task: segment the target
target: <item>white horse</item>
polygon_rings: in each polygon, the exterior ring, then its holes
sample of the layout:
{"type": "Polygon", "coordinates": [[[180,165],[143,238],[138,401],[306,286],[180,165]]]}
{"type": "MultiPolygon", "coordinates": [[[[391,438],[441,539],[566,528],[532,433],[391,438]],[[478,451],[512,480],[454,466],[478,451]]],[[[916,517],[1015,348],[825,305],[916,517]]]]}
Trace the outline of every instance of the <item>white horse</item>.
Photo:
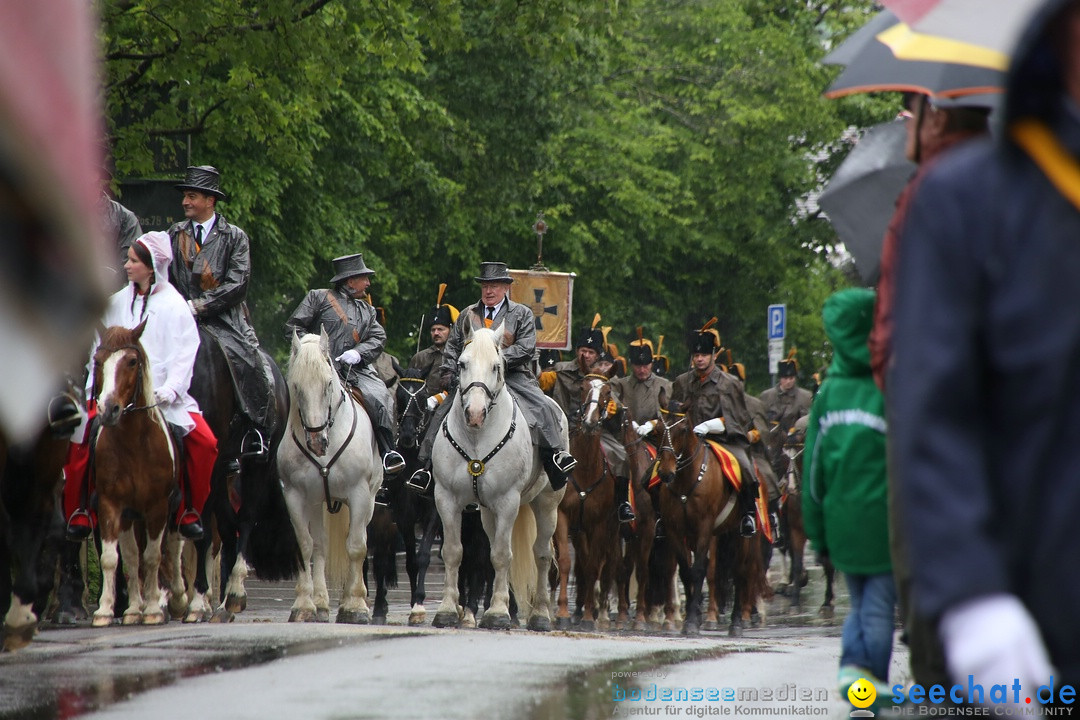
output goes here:
{"type": "Polygon", "coordinates": [[[327,336],[324,329],[319,335],[308,334],[301,338],[293,337],[287,380],[291,401],[287,433],[279,445],[276,458],[289,512],[302,554],[302,566],[296,585],[297,596],[288,620],[329,622],[329,596],[326,577],[329,534],[324,519],[324,509],[335,514],[344,503],[349,509],[349,529],[345,544],[349,564],[336,622],[365,624],[370,620],[362,568],[367,554],[367,527],[374,510],[375,494],[381,481],[381,466],[369,417],[344,387],[329,355],[327,336]]]}
{"type": "MultiPolygon", "coordinates": [[[[479,503],[484,528],[490,540],[495,577],[491,602],[480,623],[483,628],[503,629],[510,628],[509,585],[513,581],[517,601],[528,618],[529,630],[544,631],[551,630],[549,571],[552,559],[552,537],[556,524],[558,506],[565,490],[553,491],[543,469],[538,449],[533,445],[526,419],[505,385],[505,363],[502,353],[503,325],[496,328],[466,327],[466,342],[459,358],[460,388],[434,443],[432,458],[436,504],[443,523],[444,596],[432,624],[437,627],[458,625],[458,572],[462,557],[460,537],[462,511],[469,503],[479,503]]],[[[562,436],[568,447],[566,421],[560,410],[562,436]]]]}

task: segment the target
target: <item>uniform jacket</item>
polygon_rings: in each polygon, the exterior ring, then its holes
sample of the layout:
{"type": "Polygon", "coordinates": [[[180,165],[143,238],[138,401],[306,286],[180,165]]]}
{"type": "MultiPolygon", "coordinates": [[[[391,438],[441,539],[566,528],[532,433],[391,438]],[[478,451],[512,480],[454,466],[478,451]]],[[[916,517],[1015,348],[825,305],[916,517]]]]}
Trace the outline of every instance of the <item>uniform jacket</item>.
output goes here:
{"type": "MultiPolygon", "coordinates": [[[[500,308],[493,322],[493,327],[503,324],[504,334],[512,338],[511,344],[504,347],[503,352],[509,375],[527,375],[535,381],[531,363],[535,350],[536,337],[535,328],[535,316],[529,307],[511,301],[507,298],[500,308]]],[[[443,353],[442,372],[457,376],[457,360],[463,347],[466,323],[471,323],[475,317],[482,327],[484,306],[481,301],[461,312],[451,331],[443,353]]]]}
{"type": "Polygon", "coordinates": [[[338,371],[344,378],[349,374],[362,373],[383,382],[374,366],[377,358],[383,351],[386,339],[385,331],[377,319],[375,308],[365,301],[353,298],[340,289],[312,289],[295,309],[285,325],[285,334],[290,343],[294,332],[299,335],[310,333],[317,334],[324,328],[328,334],[330,356],[335,359],[347,350],[356,349],[362,358],[362,364],[350,366],[343,363],[337,363],[338,371]],[[343,322],[329,299],[331,293],[348,320],[343,322]]]}
{"type": "Polygon", "coordinates": [[[628,409],[630,419],[640,424],[658,417],[660,408],[659,397],[661,390],[665,391],[666,396],[670,399],[673,393],[671,380],[653,374],[644,381],[638,381],[633,375],[629,375],[612,379],[609,384],[615,399],[628,409]]]}
{"type": "Polygon", "coordinates": [[[804,464],[807,469],[804,481],[803,514],[807,536],[819,552],[827,552],[836,567],[845,573],[863,575],[886,573],[891,570],[889,546],[884,399],[871,374],[867,338],[873,318],[874,292],[863,287],[838,292],[826,300],[823,312],[825,331],[833,347],[833,359],[825,379],[814,400],[806,430],[804,464]]]}
{"type": "Polygon", "coordinates": [[[809,413],[813,396],[808,390],[795,386],[791,390],[786,392],[776,386],[763,391],[760,398],[765,407],[767,421],[771,424],[776,423],[780,432],[785,433],[791,429],[799,418],[809,413]]]}
{"type": "Polygon", "coordinates": [[[582,390],[582,383],[585,377],[580,368],[578,360],[557,362],[547,373],[553,373],[554,383],[550,389],[550,394],[568,418],[573,417],[579,408],[582,390]]]}
{"type": "Polygon", "coordinates": [[[432,345],[415,354],[410,361],[409,368],[416,368],[421,370],[426,379],[425,388],[431,396],[441,391],[441,372],[443,357],[443,349],[432,345]]]}
{"type": "Polygon", "coordinates": [[[739,381],[715,365],[702,381],[699,377],[697,370],[693,369],[678,376],[672,385],[673,400],[685,404],[691,421],[695,425],[707,420],[723,417],[728,438],[740,437],[745,439],[747,431],[753,427],[753,422],[745,402],[745,394],[739,381]]]}
{"type": "MultiPolygon", "coordinates": [[[[1080,606],[1080,580],[1066,569],[1080,565],[1080,544],[1075,540],[1080,507],[1076,446],[1080,431],[1080,306],[1075,297],[1080,278],[1080,212],[1004,131],[1000,138],[968,142],[940,160],[917,188],[903,232],[894,308],[893,363],[888,379],[889,417],[900,498],[911,555],[916,609],[932,619],[960,603],[993,593],[1014,593],[1026,606],[1039,626],[1060,684],[1080,682],[1080,623],[1075,622],[1075,608],[1080,606]]],[[[1006,93],[1006,127],[1023,117],[1041,118],[1072,157],[1080,157],[1080,113],[1066,97],[1051,35],[1050,13],[1067,4],[1060,0],[1042,8],[1014,54],[1006,93]]]]}

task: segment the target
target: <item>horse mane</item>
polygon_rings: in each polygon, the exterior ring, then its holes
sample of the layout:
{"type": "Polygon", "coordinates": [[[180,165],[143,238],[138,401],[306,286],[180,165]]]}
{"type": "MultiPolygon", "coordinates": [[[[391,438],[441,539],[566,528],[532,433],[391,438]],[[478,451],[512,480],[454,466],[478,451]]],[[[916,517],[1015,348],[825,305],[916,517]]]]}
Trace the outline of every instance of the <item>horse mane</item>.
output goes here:
{"type": "MultiPolygon", "coordinates": [[[[487,328],[473,329],[467,342],[465,347],[472,347],[477,349],[472,352],[477,353],[483,352],[485,355],[478,355],[481,361],[488,360],[493,361],[497,358],[501,359],[501,347],[500,338],[493,329],[487,328]]],[[[466,351],[463,347],[462,355],[466,351]]]]}
{"type": "Polygon", "coordinates": [[[288,374],[290,379],[294,381],[301,387],[308,387],[314,382],[323,382],[328,374],[337,377],[329,360],[320,343],[320,335],[312,334],[307,334],[298,339],[290,358],[288,374]]]}

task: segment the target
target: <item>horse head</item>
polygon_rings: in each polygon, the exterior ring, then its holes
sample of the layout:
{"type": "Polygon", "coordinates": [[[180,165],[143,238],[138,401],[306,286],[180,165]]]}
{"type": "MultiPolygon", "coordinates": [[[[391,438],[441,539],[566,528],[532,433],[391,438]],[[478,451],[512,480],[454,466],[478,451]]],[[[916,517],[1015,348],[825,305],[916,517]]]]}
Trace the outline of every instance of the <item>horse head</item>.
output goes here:
{"type": "Polygon", "coordinates": [[[316,457],[324,457],[329,445],[329,428],[333,427],[335,406],[339,408],[344,397],[344,390],[330,358],[328,336],[323,328],[319,335],[309,334],[299,338],[294,331],[287,379],[293,411],[290,415],[290,423],[299,423],[305,433],[305,444],[316,457]]]}
{"type": "Polygon", "coordinates": [[[100,422],[105,426],[115,426],[126,411],[150,407],[153,403],[153,385],[149,360],[139,341],[146,324],[144,320],[134,330],[116,326],[106,329],[101,335],[101,340],[94,354],[94,388],[100,422]]]}
{"type": "Polygon", "coordinates": [[[404,450],[413,450],[418,447],[431,414],[427,409],[427,401],[429,394],[426,388],[426,380],[419,369],[410,367],[400,379],[396,392],[396,405],[398,409],[398,448],[404,450]]]}
{"type": "Polygon", "coordinates": [[[695,439],[689,417],[681,404],[673,402],[669,405],[666,393],[662,390],[659,397],[660,416],[653,432],[660,435],[657,458],[657,474],[666,483],[671,483],[675,478],[677,471],[683,468],[696,448],[694,443],[695,439]]]}
{"type": "Polygon", "coordinates": [[[608,411],[611,398],[611,392],[608,376],[599,374],[587,374],[581,384],[580,404],[574,415],[580,430],[587,433],[596,432],[600,427],[601,423],[611,417],[608,411]]]}
{"type": "Polygon", "coordinates": [[[458,361],[461,406],[468,426],[472,428],[481,428],[505,384],[505,361],[502,355],[501,342],[503,335],[503,323],[492,329],[466,327],[466,340],[458,361]]]}

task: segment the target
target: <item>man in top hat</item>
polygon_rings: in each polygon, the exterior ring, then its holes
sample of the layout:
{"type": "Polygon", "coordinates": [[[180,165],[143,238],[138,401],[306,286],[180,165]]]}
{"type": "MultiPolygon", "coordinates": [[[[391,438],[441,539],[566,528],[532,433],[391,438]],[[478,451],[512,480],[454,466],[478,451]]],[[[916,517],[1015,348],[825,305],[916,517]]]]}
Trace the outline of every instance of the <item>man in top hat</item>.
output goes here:
{"type": "Polygon", "coordinates": [[[734,455],[742,468],[744,512],[739,530],[744,537],[752,536],[756,531],[754,500],[758,493],[758,483],[753,463],[748,454],[751,438],[748,434],[753,428],[753,421],[745,402],[745,394],[738,380],[722,370],[716,363],[716,356],[720,349],[719,333],[711,327],[717,318],[713,318],[699,330],[692,332],[688,339],[691,355],[691,369],[675,378],[672,391],[672,405],[685,412],[694,426],[695,434],[716,440],[734,455]]]}
{"type": "Polygon", "coordinates": [[[813,396],[809,391],[797,386],[798,364],[795,358],[796,351],[792,349],[788,358],[778,362],[778,386],[767,389],[759,396],[765,407],[767,419],[771,427],[782,433],[788,433],[798,419],[809,414],[813,396]]]}
{"type": "MultiPolygon", "coordinates": [[[[294,334],[318,333],[324,328],[328,336],[330,352],[339,373],[354,395],[359,391],[361,403],[371,419],[385,474],[395,474],[405,468],[404,458],[395,450],[393,419],[389,411],[392,400],[386,384],[375,369],[376,360],[382,354],[387,336],[377,317],[377,311],[365,299],[374,272],[365,265],[360,253],[336,258],[332,261],[335,273],[330,281],[331,289],[311,289],[293,312],[285,325],[285,335],[291,340],[294,334]]],[[[376,501],[385,505],[385,492],[381,487],[376,501]]]]}
{"type": "Polygon", "coordinates": [[[459,311],[451,305],[441,303],[447,286],[444,282],[440,287],[436,305],[429,313],[431,345],[415,354],[410,361],[408,367],[421,370],[426,379],[425,385],[429,398],[429,408],[434,409],[435,405],[445,400],[445,394],[441,394],[441,371],[444,349],[452,327],[459,315],[459,311]]]}
{"type": "MultiPolygon", "coordinates": [[[[643,338],[642,329],[638,328],[638,339],[630,343],[627,356],[631,369],[631,374],[615,378],[609,382],[613,396],[617,402],[624,406],[635,429],[640,436],[645,437],[652,431],[660,410],[660,395],[662,391],[669,399],[672,395],[672,381],[655,374],[653,370],[654,358],[651,341],[643,338]]],[[[629,490],[629,480],[619,479],[617,486],[620,503],[619,512],[620,520],[627,516],[633,519],[633,511],[628,502],[629,490]]]]}
{"type": "Polygon", "coordinates": [[[273,382],[259,350],[259,341],[251,324],[246,299],[251,270],[249,239],[245,232],[216,211],[216,203],[227,198],[219,188],[220,178],[218,171],[210,166],[188,167],[185,181],[175,187],[183,192],[182,205],[186,219],[171,226],[168,232],[175,260],[170,266],[169,279],[186,301],[197,322],[220,346],[232,370],[231,375],[237,384],[236,395],[242,411],[268,440],[270,431],[275,423],[273,382]]]}
{"type": "MultiPolygon", "coordinates": [[[[445,347],[441,373],[442,389],[451,390],[456,383],[458,358],[464,345],[466,323],[483,323],[487,328],[502,326],[504,333],[513,338],[513,342],[504,346],[503,355],[506,362],[506,385],[526,417],[534,444],[539,448],[546,473],[553,488],[557,490],[564,486],[568,475],[576,465],[576,460],[561,445],[558,411],[540,389],[533,371],[536,337],[535,316],[528,306],[513,302],[508,297],[509,287],[513,281],[504,262],[482,262],[480,275],[474,278],[481,288],[481,300],[460,313],[452,328],[445,347]]],[[[439,407],[430,423],[417,457],[422,466],[408,481],[414,490],[426,491],[431,482],[430,459],[436,433],[450,407],[451,402],[444,402],[439,407]]]]}

